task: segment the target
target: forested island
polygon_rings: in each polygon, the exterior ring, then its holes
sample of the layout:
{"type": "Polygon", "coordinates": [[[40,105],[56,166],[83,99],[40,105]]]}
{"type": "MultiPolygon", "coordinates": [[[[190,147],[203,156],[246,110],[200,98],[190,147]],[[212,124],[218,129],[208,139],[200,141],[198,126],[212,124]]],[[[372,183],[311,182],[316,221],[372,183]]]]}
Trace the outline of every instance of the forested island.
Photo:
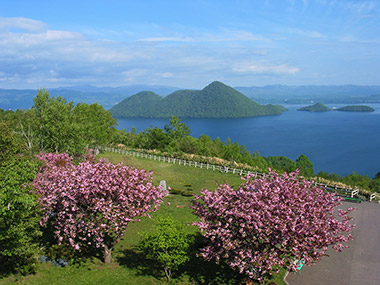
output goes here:
{"type": "Polygon", "coordinates": [[[279,105],[261,105],[250,99],[235,89],[220,82],[215,81],[201,90],[180,90],[173,93],[164,98],[150,91],[144,91],[127,98],[110,109],[114,117],[131,117],[154,118],[169,118],[173,115],[183,118],[233,118],[250,117],[270,115],[277,115],[287,110],[287,109],[279,105]]]}
{"type": "Polygon", "coordinates": [[[317,112],[321,112],[330,111],[332,110],[323,104],[321,103],[316,103],[316,104],[309,106],[307,106],[297,109],[297,111],[302,111],[317,112]]]}
{"type": "Polygon", "coordinates": [[[374,109],[372,107],[363,105],[348,105],[350,106],[345,106],[337,109],[337,111],[355,112],[374,112],[374,109]]]}

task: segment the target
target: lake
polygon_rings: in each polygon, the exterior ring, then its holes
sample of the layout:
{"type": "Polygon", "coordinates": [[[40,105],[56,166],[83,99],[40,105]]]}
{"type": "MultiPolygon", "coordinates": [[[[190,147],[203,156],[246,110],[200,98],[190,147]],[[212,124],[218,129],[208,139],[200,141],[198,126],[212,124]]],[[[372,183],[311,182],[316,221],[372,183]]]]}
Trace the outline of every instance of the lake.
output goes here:
{"type": "MultiPolygon", "coordinates": [[[[290,110],[281,115],[233,119],[182,119],[184,123],[190,127],[192,136],[197,137],[204,133],[213,139],[219,137],[224,143],[228,137],[234,142],[245,145],[252,153],[257,151],[264,156],[285,156],[295,160],[301,154],[305,154],[313,163],[315,172],[323,171],[345,175],[350,174],[354,171],[362,175],[369,175],[372,179],[376,173],[380,171],[380,104],[365,104],[374,108],[376,112],[368,113],[344,112],[333,111],[318,113],[296,111],[296,109],[306,105],[283,105],[290,110]]],[[[118,122],[118,129],[125,129],[129,131],[134,127],[140,132],[151,126],[161,128],[170,121],[166,119],[120,118],[118,122]]],[[[345,105],[335,104],[327,107],[340,107],[345,105]]]]}

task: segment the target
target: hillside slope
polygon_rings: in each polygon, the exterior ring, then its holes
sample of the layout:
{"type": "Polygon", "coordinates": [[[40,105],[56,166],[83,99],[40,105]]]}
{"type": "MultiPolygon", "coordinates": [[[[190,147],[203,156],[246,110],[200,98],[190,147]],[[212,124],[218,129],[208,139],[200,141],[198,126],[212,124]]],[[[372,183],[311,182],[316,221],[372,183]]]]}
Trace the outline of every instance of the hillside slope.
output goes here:
{"type": "Polygon", "coordinates": [[[222,83],[215,81],[201,90],[180,90],[173,93],[164,98],[157,96],[148,97],[143,94],[139,93],[131,97],[124,100],[112,108],[111,111],[115,117],[144,117],[167,118],[173,115],[184,118],[231,118],[248,117],[280,114],[286,110],[284,107],[276,105],[260,105],[233,88],[222,83]]]}

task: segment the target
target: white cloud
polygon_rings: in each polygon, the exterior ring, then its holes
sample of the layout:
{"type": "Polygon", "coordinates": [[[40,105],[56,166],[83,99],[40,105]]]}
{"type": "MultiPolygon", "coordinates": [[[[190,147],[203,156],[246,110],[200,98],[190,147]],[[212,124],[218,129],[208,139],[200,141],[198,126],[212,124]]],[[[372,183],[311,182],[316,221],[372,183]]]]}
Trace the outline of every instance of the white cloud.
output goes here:
{"type": "Polygon", "coordinates": [[[317,0],[316,2],[321,5],[326,7],[349,11],[354,13],[355,14],[365,14],[374,12],[374,11],[377,7],[377,3],[373,1],[349,1],[343,0],[339,1],[333,0],[317,0]]]}
{"type": "Polygon", "coordinates": [[[174,74],[170,72],[164,72],[166,73],[161,73],[160,76],[164,78],[169,78],[174,76],[174,74]]]}
{"type": "Polygon", "coordinates": [[[317,31],[313,31],[298,29],[287,29],[286,32],[290,34],[294,34],[299,35],[304,37],[313,38],[325,39],[328,38],[327,35],[324,34],[317,31]]]}
{"type": "Polygon", "coordinates": [[[169,41],[178,42],[191,42],[196,41],[192,38],[188,37],[153,37],[149,38],[142,38],[137,41],[148,42],[171,42],[169,41]]]}
{"type": "Polygon", "coordinates": [[[191,36],[182,35],[178,36],[173,36],[155,37],[141,38],[137,41],[146,42],[207,42],[224,42],[247,41],[271,41],[271,38],[266,38],[260,35],[256,35],[250,32],[237,30],[222,29],[221,32],[213,33],[207,33],[191,36]]]}
{"type": "Polygon", "coordinates": [[[260,63],[256,64],[252,64],[244,65],[244,64],[233,68],[233,71],[240,73],[244,73],[265,74],[294,74],[300,71],[300,69],[296,67],[289,67],[289,66],[285,64],[277,65],[268,65],[260,63]]]}
{"type": "Polygon", "coordinates": [[[46,29],[46,25],[42,22],[22,17],[18,17],[8,18],[0,17],[0,29],[20,29],[29,32],[38,32],[42,31],[46,29]]]}

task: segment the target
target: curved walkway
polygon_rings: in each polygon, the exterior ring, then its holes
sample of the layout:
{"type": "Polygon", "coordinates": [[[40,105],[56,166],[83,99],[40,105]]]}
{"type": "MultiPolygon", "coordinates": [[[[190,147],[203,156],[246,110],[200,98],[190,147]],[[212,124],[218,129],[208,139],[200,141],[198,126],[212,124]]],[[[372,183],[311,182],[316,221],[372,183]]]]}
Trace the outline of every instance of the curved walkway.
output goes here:
{"type": "Polygon", "coordinates": [[[354,204],[346,201],[341,208],[350,207],[357,207],[356,211],[352,212],[353,222],[356,226],[353,232],[354,239],[346,244],[351,247],[339,253],[329,249],[329,257],[325,257],[319,262],[313,266],[304,266],[299,273],[290,273],[286,278],[288,285],[327,285],[331,284],[338,285],[380,285],[380,204],[366,202],[359,204],[354,204]]]}

